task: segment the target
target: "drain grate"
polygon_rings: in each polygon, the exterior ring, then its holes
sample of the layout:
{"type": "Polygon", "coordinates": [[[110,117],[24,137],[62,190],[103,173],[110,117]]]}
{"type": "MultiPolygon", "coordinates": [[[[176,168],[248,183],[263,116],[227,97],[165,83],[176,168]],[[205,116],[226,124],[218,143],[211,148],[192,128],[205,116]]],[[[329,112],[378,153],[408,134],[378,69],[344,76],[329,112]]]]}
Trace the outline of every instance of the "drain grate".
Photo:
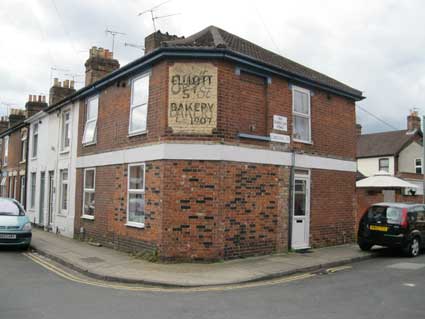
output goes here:
{"type": "Polygon", "coordinates": [[[104,262],[104,260],[100,258],[96,257],[84,257],[86,258],[81,258],[79,259],[87,263],[97,263],[104,262]]]}

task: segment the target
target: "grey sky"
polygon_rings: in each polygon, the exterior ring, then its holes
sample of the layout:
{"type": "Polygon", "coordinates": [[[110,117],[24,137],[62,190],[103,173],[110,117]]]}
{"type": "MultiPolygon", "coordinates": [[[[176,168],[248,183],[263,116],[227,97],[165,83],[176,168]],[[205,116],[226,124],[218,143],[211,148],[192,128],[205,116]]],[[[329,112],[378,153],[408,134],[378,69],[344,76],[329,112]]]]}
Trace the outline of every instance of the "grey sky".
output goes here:
{"type": "MultiPolygon", "coordinates": [[[[405,128],[406,117],[410,109],[418,107],[421,115],[425,113],[425,2],[420,0],[398,1],[331,0],[231,1],[217,0],[212,2],[173,0],[160,7],[158,15],[177,13],[182,14],[157,21],[157,27],[172,34],[187,36],[210,25],[215,25],[330,76],[364,92],[368,99],[358,103],[396,128],[405,128]]],[[[126,32],[126,36],[117,37],[115,55],[123,65],[141,56],[142,51],[124,46],[124,42],[143,45],[144,37],[154,31],[149,16],[138,17],[137,13],[160,3],[165,0],[72,0],[1,0],[0,5],[1,48],[0,53],[0,77],[2,85],[0,93],[1,112],[7,104],[23,106],[29,94],[47,94],[51,77],[70,78],[70,74],[84,74],[84,64],[91,46],[111,47],[111,37],[105,34],[105,28],[126,32]],[[69,71],[51,71],[52,67],[69,71]]],[[[370,132],[392,129],[357,108],[357,116],[365,131],[370,132]]],[[[83,77],[76,76],[76,81],[83,81],[83,77]]]]}

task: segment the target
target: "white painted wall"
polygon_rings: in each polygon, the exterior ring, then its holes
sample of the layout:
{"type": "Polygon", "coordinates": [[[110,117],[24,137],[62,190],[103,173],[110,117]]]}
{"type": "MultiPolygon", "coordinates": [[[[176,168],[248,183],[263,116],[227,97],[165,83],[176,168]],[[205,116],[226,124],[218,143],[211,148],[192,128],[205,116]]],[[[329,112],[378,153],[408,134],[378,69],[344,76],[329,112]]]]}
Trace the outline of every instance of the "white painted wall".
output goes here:
{"type": "Polygon", "coordinates": [[[41,172],[45,171],[44,208],[42,213],[44,217],[44,221],[43,226],[47,227],[50,226],[53,232],[58,232],[65,236],[72,237],[74,232],[75,200],[75,191],[77,144],[78,124],[78,105],[70,104],[57,112],[50,114],[43,113],[40,118],[40,114],[29,119],[28,121],[31,126],[29,144],[29,156],[27,186],[27,210],[31,220],[39,225],[40,221],[40,180],[41,172]],[[62,115],[65,110],[70,110],[71,140],[68,152],[61,152],[62,124],[62,115]],[[62,211],[60,203],[60,171],[63,169],[68,169],[68,210],[62,211]],[[48,226],[49,192],[49,172],[53,172],[54,176],[54,191],[52,205],[52,224],[48,226]],[[31,158],[33,146],[33,127],[36,122],[39,122],[38,155],[35,159],[31,158]],[[37,179],[36,184],[36,195],[34,208],[30,208],[31,192],[31,172],[36,172],[37,179]]]}
{"type": "Polygon", "coordinates": [[[418,143],[416,142],[412,142],[412,143],[402,150],[399,155],[398,164],[399,172],[408,173],[416,173],[415,166],[415,159],[420,158],[422,159],[423,155],[423,150],[422,146],[418,143]]]}
{"type": "Polygon", "coordinates": [[[393,156],[390,156],[386,157],[381,157],[365,158],[361,158],[357,159],[357,165],[359,172],[368,177],[377,173],[378,173],[379,169],[379,159],[384,158],[389,158],[389,173],[393,175],[395,174],[394,169],[394,158],[393,156]]]}

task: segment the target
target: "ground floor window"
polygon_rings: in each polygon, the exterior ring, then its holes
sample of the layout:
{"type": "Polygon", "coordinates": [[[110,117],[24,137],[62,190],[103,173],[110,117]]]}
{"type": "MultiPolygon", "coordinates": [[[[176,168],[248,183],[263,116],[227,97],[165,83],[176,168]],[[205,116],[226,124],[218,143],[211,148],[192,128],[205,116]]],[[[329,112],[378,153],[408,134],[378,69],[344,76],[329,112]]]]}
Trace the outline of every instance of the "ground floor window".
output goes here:
{"type": "Polygon", "coordinates": [[[127,210],[127,223],[129,224],[144,225],[145,217],[145,212],[144,208],[145,204],[145,164],[132,164],[128,166],[128,187],[127,210]]]}
{"type": "Polygon", "coordinates": [[[36,174],[34,171],[32,174],[31,172],[31,177],[30,181],[31,185],[30,192],[30,207],[32,210],[35,206],[36,187],[36,174]]]}
{"type": "Polygon", "coordinates": [[[83,194],[83,216],[89,216],[94,217],[95,207],[95,169],[93,168],[88,168],[84,170],[83,194]]]}
{"type": "Polygon", "coordinates": [[[67,211],[68,207],[68,170],[63,168],[60,172],[60,213],[61,211],[63,213],[67,211]]]}
{"type": "Polygon", "coordinates": [[[0,189],[1,195],[2,197],[6,197],[7,195],[6,185],[6,181],[7,177],[2,177],[0,185],[0,189]]]}
{"type": "Polygon", "coordinates": [[[21,176],[20,179],[20,202],[23,206],[24,205],[25,193],[25,176],[21,176]]]}

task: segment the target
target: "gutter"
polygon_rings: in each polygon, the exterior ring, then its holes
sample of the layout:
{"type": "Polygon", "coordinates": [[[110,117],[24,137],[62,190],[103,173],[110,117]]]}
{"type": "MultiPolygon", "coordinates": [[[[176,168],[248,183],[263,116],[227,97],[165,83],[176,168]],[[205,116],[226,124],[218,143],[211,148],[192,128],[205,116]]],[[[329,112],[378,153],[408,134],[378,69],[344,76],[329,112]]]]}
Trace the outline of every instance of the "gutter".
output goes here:
{"type": "Polygon", "coordinates": [[[161,47],[107,75],[103,78],[90,85],[79,90],[73,94],[53,105],[48,107],[44,112],[51,113],[67,104],[96,93],[104,87],[117,80],[147,68],[151,65],[160,60],[167,57],[184,58],[182,57],[201,58],[212,58],[227,59],[253,68],[262,70],[264,72],[275,74],[296,82],[326,91],[358,101],[365,98],[359,91],[359,95],[331,87],[327,85],[303,78],[292,73],[282,70],[275,66],[267,64],[247,56],[228,49],[216,48],[173,48],[161,47]]]}

